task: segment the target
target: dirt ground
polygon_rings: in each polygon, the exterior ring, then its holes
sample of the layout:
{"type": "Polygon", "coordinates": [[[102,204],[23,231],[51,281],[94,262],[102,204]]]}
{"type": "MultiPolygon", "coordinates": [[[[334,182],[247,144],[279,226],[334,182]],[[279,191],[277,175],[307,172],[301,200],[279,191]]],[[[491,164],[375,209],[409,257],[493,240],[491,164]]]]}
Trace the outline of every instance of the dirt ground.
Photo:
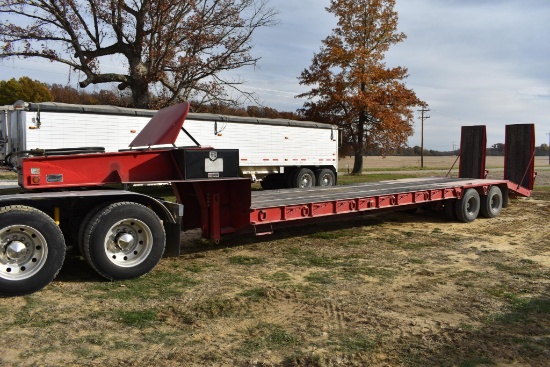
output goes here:
{"type": "Polygon", "coordinates": [[[550,172],[541,160],[536,190],[532,198],[513,200],[498,218],[490,219],[480,218],[469,224],[447,222],[440,213],[422,210],[418,213],[393,213],[355,218],[343,221],[276,230],[273,235],[261,237],[249,235],[229,237],[218,246],[210,245],[190,234],[184,236],[184,254],[178,258],[164,258],[153,272],[139,279],[113,283],[102,280],[77,256],[69,256],[58,278],[44,290],[30,296],[0,299],[2,346],[0,353],[0,366],[435,366],[547,366],[550,358],[550,200],[550,172]]]}

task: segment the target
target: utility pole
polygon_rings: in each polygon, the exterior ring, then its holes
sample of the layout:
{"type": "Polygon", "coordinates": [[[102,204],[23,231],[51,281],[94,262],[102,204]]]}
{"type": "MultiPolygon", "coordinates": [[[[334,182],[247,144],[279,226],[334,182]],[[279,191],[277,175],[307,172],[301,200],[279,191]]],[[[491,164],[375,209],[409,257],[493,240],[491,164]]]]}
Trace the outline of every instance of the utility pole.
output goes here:
{"type": "Polygon", "coordinates": [[[424,147],[424,120],[430,118],[430,116],[425,116],[425,112],[429,112],[431,111],[424,106],[423,106],[421,110],[416,110],[421,113],[421,117],[419,117],[421,120],[421,168],[424,168],[424,161],[423,157],[424,147]]]}

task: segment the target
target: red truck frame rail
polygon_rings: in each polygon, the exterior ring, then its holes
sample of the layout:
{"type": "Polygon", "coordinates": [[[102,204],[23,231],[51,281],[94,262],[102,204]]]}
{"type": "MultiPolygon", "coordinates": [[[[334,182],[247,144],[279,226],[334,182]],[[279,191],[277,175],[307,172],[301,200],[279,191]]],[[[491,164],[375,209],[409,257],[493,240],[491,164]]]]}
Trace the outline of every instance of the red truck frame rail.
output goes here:
{"type": "Polygon", "coordinates": [[[238,177],[238,150],[227,149],[219,150],[212,147],[173,147],[190,105],[183,103],[160,111],[136,138],[128,151],[45,156],[22,156],[18,158],[19,185],[25,189],[24,193],[0,196],[0,294],[9,296],[32,293],[44,287],[53,280],[63,264],[67,244],[72,244],[82,255],[87,263],[105,278],[113,280],[134,278],[151,271],[163,256],[178,256],[180,252],[180,232],[196,228],[200,229],[204,238],[218,242],[223,235],[253,229],[258,233],[271,232],[274,225],[331,217],[340,218],[355,214],[365,214],[426,207],[442,211],[448,219],[471,223],[480,214],[487,217],[495,217],[507,206],[509,196],[518,195],[529,196],[534,184],[534,125],[507,125],[504,179],[487,179],[485,164],[486,130],[484,126],[462,127],[459,178],[440,177],[384,181],[356,185],[303,189],[251,191],[250,180],[238,177]],[[177,202],[173,203],[121,189],[121,185],[171,183],[177,202]]]}

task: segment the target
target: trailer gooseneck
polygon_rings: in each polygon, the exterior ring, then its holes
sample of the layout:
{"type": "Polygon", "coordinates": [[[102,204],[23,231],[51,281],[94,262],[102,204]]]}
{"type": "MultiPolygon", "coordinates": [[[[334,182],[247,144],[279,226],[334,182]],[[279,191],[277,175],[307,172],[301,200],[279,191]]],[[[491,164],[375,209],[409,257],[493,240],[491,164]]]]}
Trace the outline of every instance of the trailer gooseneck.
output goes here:
{"type": "Polygon", "coordinates": [[[509,195],[530,195],[535,177],[532,156],[534,149],[534,125],[507,125],[505,178],[501,180],[485,179],[485,130],[484,126],[464,127],[462,131],[460,173],[458,179],[444,178],[410,179],[348,186],[318,187],[296,190],[278,190],[251,192],[250,179],[239,178],[239,151],[235,149],[216,149],[209,147],[154,148],[159,145],[173,145],[186,117],[190,105],[183,103],[159,111],[131,144],[128,151],[35,156],[19,156],[13,160],[19,174],[19,185],[25,189],[24,194],[0,195],[0,294],[9,296],[26,294],[38,291],[53,280],[63,265],[67,243],[73,244],[91,267],[107,279],[115,280],[136,278],[152,270],[163,256],[178,256],[180,249],[180,231],[199,227],[204,238],[219,242],[222,235],[255,228],[259,230],[288,222],[348,214],[373,213],[425,206],[443,211],[448,218],[466,222],[474,221],[479,213],[487,217],[496,217],[507,204],[509,195]],[[137,193],[114,188],[118,185],[170,182],[178,202],[172,203],[137,193]]]}

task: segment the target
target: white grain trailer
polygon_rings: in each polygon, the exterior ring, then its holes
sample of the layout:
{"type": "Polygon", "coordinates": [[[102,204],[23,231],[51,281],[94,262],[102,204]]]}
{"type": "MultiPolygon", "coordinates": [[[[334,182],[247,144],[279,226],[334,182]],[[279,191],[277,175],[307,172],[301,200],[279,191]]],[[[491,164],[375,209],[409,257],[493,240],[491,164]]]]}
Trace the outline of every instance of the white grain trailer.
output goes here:
{"type": "MultiPolygon", "coordinates": [[[[215,149],[236,148],[240,151],[239,162],[241,176],[249,178],[253,181],[261,180],[262,186],[267,189],[294,187],[331,186],[336,183],[338,158],[338,131],[335,126],[307,121],[242,117],[211,114],[189,113],[184,125],[185,133],[181,132],[176,142],[177,147],[195,145],[217,147],[215,149]]],[[[19,154],[37,149],[46,150],[51,154],[65,153],[69,150],[85,148],[84,150],[114,152],[128,148],[129,144],[157,111],[106,106],[91,106],[54,103],[24,103],[20,101],[13,105],[0,107],[0,160],[9,166],[11,160],[16,159],[19,154]]]]}

